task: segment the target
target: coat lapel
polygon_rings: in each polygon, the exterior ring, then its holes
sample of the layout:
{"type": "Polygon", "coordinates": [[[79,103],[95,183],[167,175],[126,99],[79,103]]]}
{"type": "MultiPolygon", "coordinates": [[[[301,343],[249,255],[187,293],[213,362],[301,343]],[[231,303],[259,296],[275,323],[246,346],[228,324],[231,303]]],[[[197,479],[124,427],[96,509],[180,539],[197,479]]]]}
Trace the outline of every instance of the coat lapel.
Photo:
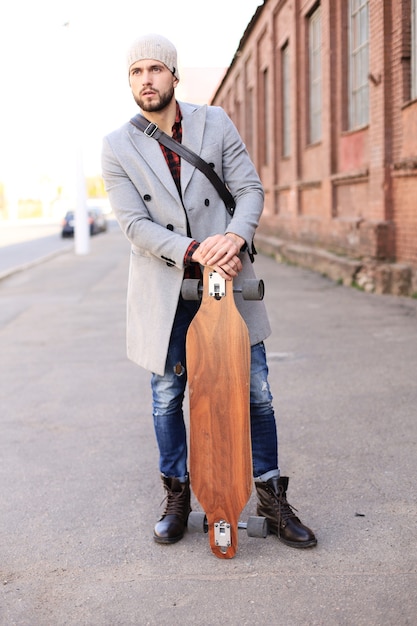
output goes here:
{"type": "MultiPolygon", "coordinates": [[[[196,107],[187,103],[179,102],[183,118],[182,129],[182,143],[197,154],[200,154],[202,143],[205,124],[207,106],[196,107]]],[[[183,158],[181,161],[181,184],[183,195],[196,168],[183,158]]]]}
{"type": "MultiPolygon", "coordinates": [[[[168,191],[178,200],[179,195],[173,179],[165,160],[158,141],[149,137],[145,136],[143,132],[131,125],[130,132],[130,138],[135,148],[141,156],[168,191]]],[[[198,154],[200,153],[202,144],[206,115],[207,106],[196,107],[187,103],[180,103],[181,110],[183,118],[182,129],[182,143],[189,148],[198,154]]],[[[181,185],[183,195],[187,187],[196,168],[183,158],[181,159],[181,185]]]]}
{"type": "Polygon", "coordinates": [[[173,197],[178,201],[179,195],[174,181],[159,144],[155,139],[147,136],[141,131],[130,124],[130,138],[135,148],[143,160],[173,197]]]}

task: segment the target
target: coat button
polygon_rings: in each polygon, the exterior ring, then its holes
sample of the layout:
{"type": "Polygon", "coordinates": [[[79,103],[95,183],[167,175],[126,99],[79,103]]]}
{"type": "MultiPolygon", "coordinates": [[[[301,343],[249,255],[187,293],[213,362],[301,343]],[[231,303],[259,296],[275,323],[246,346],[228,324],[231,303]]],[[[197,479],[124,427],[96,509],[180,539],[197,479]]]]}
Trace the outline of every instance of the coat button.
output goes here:
{"type": "Polygon", "coordinates": [[[210,203],[209,199],[206,198],[204,202],[205,206],[208,207],[210,203]]]}
{"type": "Polygon", "coordinates": [[[166,228],[171,231],[175,230],[174,229],[174,226],[171,224],[167,224],[166,228]]]}
{"type": "Polygon", "coordinates": [[[146,202],[150,201],[151,200],[151,196],[149,194],[145,194],[143,197],[146,202]]]}

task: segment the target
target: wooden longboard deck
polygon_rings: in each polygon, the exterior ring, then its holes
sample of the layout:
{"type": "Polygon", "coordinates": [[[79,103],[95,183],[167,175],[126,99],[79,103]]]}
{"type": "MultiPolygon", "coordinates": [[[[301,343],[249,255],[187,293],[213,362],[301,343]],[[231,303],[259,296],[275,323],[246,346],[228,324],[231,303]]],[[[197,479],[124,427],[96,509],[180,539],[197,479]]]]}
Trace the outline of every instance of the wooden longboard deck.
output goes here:
{"type": "Polygon", "coordinates": [[[204,269],[203,296],[201,305],[189,328],[186,341],[187,365],[190,405],[190,478],[193,491],[205,513],[208,521],[210,546],[214,554],[220,558],[232,558],[236,553],[238,545],[238,535],[237,526],[240,514],[248,501],[252,490],[252,465],[250,431],[249,391],[250,383],[250,346],[248,329],[235,305],[232,281],[226,281],[226,295],[218,299],[208,294],[209,267],[204,269]],[[231,545],[226,548],[216,545],[215,534],[215,525],[223,521],[230,525],[231,545]]]}

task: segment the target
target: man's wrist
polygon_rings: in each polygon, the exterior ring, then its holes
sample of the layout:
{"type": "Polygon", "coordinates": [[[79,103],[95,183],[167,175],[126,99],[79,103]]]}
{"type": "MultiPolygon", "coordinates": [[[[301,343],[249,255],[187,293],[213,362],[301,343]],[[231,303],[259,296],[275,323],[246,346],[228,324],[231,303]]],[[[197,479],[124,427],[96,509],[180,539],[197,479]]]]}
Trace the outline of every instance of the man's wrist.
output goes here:
{"type": "Polygon", "coordinates": [[[246,245],[246,241],[240,236],[236,234],[231,232],[227,232],[226,235],[229,238],[233,240],[235,244],[239,247],[239,251],[240,250],[244,249],[246,245]]]}

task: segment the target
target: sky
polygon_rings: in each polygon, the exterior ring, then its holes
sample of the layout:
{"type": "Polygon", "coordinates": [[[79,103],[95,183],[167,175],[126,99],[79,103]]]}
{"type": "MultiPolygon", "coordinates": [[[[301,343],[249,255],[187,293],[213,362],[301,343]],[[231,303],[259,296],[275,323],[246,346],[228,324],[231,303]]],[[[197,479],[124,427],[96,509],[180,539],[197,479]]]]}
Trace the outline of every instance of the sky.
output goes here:
{"type": "Polygon", "coordinates": [[[137,112],[128,84],[125,59],[128,46],[138,36],[152,32],[164,35],[174,43],[178,52],[179,68],[228,68],[245,29],[262,0],[211,0],[207,3],[196,0],[157,0],[146,2],[127,0],[108,1],[98,0],[15,0],[3,4],[0,15],[0,181],[13,181],[14,193],[27,194],[41,180],[46,187],[49,181],[56,181],[72,168],[75,151],[81,152],[85,175],[99,175],[102,137],[121,125],[137,112]]]}

